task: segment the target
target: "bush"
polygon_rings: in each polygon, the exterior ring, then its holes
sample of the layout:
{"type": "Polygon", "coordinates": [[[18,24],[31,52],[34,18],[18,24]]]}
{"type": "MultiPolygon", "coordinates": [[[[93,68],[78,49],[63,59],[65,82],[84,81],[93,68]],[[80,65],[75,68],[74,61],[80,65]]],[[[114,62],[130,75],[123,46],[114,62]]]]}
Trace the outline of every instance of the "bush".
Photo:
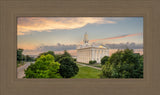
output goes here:
{"type": "Polygon", "coordinates": [[[61,65],[60,66],[60,70],[59,71],[62,77],[65,78],[70,78],[74,76],[78,73],[79,69],[77,65],[76,66],[76,62],[75,64],[73,60],[71,57],[62,57],[59,61],[59,62],[61,65]]]}
{"type": "Polygon", "coordinates": [[[75,58],[72,59],[75,61],[77,61],[77,59],[75,58]]]}
{"type": "Polygon", "coordinates": [[[61,78],[60,73],[59,75],[60,63],[56,62],[55,63],[54,57],[50,54],[47,55],[41,55],[40,58],[37,59],[35,63],[30,65],[25,71],[25,76],[26,74],[25,78],[61,78]]]}
{"type": "Polygon", "coordinates": [[[143,56],[142,56],[139,54],[135,54],[134,55],[133,50],[125,49],[127,50],[121,51],[117,51],[116,53],[112,54],[112,55],[109,59],[102,67],[102,72],[100,76],[102,78],[143,78],[143,56]]]}
{"type": "Polygon", "coordinates": [[[109,57],[108,56],[104,56],[101,60],[101,65],[103,65],[108,61],[109,57]]]}
{"type": "Polygon", "coordinates": [[[89,64],[94,64],[98,62],[95,60],[92,61],[91,59],[89,62],[89,64]]]}

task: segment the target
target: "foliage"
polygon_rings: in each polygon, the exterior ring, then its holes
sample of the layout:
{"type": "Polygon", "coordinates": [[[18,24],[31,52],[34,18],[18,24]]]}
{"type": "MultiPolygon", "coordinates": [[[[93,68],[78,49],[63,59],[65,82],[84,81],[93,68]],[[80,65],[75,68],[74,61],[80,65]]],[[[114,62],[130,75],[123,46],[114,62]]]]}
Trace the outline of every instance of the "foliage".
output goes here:
{"type": "Polygon", "coordinates": [[[58,62],[62,57],[62,55],[58,54],[56,54],[55,57],[55,61],[58,62]]]}
{"type": "Polygon", "coordinates": [[[60,62],[58,61],[64,57],[71,57],[71,55],[65,50],[63,54],[56,54],[55,57],[55,61],[58,62],[60,62]]]}
{"type": "Polygon", "coordinates": [[[50,51],[46,52],[39,54],[40,55],[36,58],[40,58],[41,55],[48,55],[49,54],[55,57],[55,55],[53,51],[50,51]]]}
{"type": "Polygon", "coordinates": [[[17,67],[19,67],[25,64],[25,62],[24,61],[20,62],[22,61],[17,61],[17,67]]]}
{"type": "Polygon", "coordinates": [[[101,60],[101,65],[104,65],[106,61],[107,62],[109,58],[108,56],[104,56],[101,60]]]}
{"type": "Polygon", "coordinates": [[[98,62],[95,60],[92,61],[91,59],[89,62],[89,64],[94,64],[98,62]]]}
{"type": "Polygon", "coordinates": [[[102,67],[102,72],[100,76],[102,78],[143,78],[143,56],[142,56],[139,54],[135,54],[134,55],[133,50],[126,49],[123,51],[117,51],[116,53],[112,54],[112,55],[109,59],[102,67]]]}
{"type": "Polygon", "coordinates": [[[62,54],[62,57],[71,57],[71,56],[65,49],[64,54],[62,54]]]}
{"type": "Polygon", "coordinates": [[[20,61],[18,62],[22,61],[23,57],[23,53],[22,55],[23,49],[18,49],[17,52],[17,61],[20,61]]]}
{"type": "Polygon", "coordinates": [[[77,61],[77,59],[75,58],[72,59],[75,61],[77,61]]]}
{"type": "Polygon", "coordinates": [[[34,61],[35,59],[34,58],[29,56],[30,55],[26,55],[25,57],[26,61],[34,61]]]}
{"type": "Polygon", "coordinates": [[[65,78],[70,78],[74,76],[78,73],[79,69],[77,65],[76,66],[76,62],[75,64],[72,58],[67,56],[68,57],[62,57],[59,61],[59,62],[61,65],[60,66],[60,70],[59,71],[62,77],[65,78]]]}
{"type": "Polygon", "coordinates": [[[79,70],[79,71],[77,75],[71,78],[100,78],[99,75],[101,72],[102,71],[94,68],[93,68],[85,66],[79,65],[78,64],[79,70]]]}
{"type": "Polygon", "coordinates": [[[60,67],[60,64],[57,62],[55,62],[54,57],[50,54],[46,54],[48,55],[41,55],[40,58],[37,59],[35,63],[30,65],[27,69],[26,71],[25,69],[26,78],[61,78],[61,77],[58,71],[60,67]]]}

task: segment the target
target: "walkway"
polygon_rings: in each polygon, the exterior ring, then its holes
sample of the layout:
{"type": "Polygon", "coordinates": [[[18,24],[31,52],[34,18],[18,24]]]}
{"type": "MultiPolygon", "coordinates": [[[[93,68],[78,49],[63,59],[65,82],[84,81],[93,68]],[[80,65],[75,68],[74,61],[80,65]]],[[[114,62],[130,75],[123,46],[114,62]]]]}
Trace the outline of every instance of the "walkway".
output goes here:
{"type": "Polygon", "coordinates": [[[26,75],[25,74],[24,70],[28,68],[28,65],[29,67],[32,62],[26,62],[26,64],[24,64],[24,65],[17,68],[17,78],[20,79],[18,78],[22,78],[26,75]]]}
{"type": "Polygon", "coordinates": [[[93,66],[80,63],[76,63],[83,66],[85,66],[90,67],[96,69],[101,70],[101,68],[95,67],[93,66]]]}

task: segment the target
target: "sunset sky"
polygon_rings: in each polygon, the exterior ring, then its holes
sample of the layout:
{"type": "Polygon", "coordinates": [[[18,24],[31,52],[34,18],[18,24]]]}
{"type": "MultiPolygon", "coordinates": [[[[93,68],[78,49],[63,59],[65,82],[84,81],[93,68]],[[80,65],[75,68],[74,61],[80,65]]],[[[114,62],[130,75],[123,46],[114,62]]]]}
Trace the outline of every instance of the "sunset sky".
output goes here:
{"type": "Polygon", "coordinates": [[[18,48],[21,48],[30,50],[35,49],[40,46],[48,46],[57,45],[57,43],[63,44],[66,45],[73,45],[73,44],[77,45],[81,43],[83,39],[85,32],[87,32],[89,41],[90,43],[94,42],[101,43],[114,43],[116,44],[129,42],[133,42],[137,44],[143,44],[143,17],[19,17],[17,20],[18,24],[17,25],[18,48]]]}

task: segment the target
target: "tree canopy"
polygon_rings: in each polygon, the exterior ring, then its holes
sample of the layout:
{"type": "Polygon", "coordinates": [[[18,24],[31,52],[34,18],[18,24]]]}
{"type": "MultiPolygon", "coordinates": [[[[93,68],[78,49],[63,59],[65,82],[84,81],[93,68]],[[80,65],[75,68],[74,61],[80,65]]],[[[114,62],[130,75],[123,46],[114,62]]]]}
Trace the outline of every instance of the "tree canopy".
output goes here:
{"type": "Polygon", "coordinates": [[[112,55],[108,60],[102,67],[102,72],[100,76],[102,78],[143,78],[143,56],[139,55],[141,54],[136,54],[132,52],[134,51],[132,50],[127,49],[123,51],[117,51],[116,53],[112,54],[112,55]]]}
{"type": "Polygon", "coordinates": [[[59,73],[60,65],[60,63],[56,62],[55,63],[54,57],[50,54],[46,54],[48,55],[41,55],[40,58],[37,59],[35,63],[30,65],[25,72],[26,76],[24,77],[29,78],[59,78],[61,77],[59,73]]]}
{"type": "Polygon", "coordinates": [[[62,54],[62,57],[71,57],[71,55],[65,50],[64,49],[64,54],[62,54]]]}
{"type": "Polygon", "coordinates": [[[29,56],[30,55],[26,55],[25,57],[26,61],[34,61],[34,58],[29,56]]]}
{"type": "Polygon", "coordinates": [[[65,78],[69,78],[74,76],[78,73],[79,69],[77,65],[76,66],[76,62],[75,64],[74,61],[71,57],[67,56],[68,57],[62,57],[59,61],[59,62],[61,65],[60,66],[60,70],[59,71],[62,77],[65,78]]]}
{"type": "Polygon", "coordinates": [[[22,61],[23,57],[23,53],[22,55],[23,49],[17,49],[17,61],[22,61]]]}
{"type": "Polygon", "coordinates": [[[70,54],[69,54],[65,49],[63,54],[56,54],[55,57],[55,61],[58,61],[64,57],[68,57],[72,58],[70,54]]]}
{"type": "Polygon", "coordinates": [[[49,54],[55,57],[55,53],[52,51],[47,51],[49,52],[44,52],[40,54],[39,55],[37,58],[40,58],[41,55],[48,55],[49,54]]]}
{"type": "Polygon", "coordinates": [[[108,56],[104,56],[101,60],[101,65],[104,65],[106,61],[107,62],[109,58],[108,56]]]}

